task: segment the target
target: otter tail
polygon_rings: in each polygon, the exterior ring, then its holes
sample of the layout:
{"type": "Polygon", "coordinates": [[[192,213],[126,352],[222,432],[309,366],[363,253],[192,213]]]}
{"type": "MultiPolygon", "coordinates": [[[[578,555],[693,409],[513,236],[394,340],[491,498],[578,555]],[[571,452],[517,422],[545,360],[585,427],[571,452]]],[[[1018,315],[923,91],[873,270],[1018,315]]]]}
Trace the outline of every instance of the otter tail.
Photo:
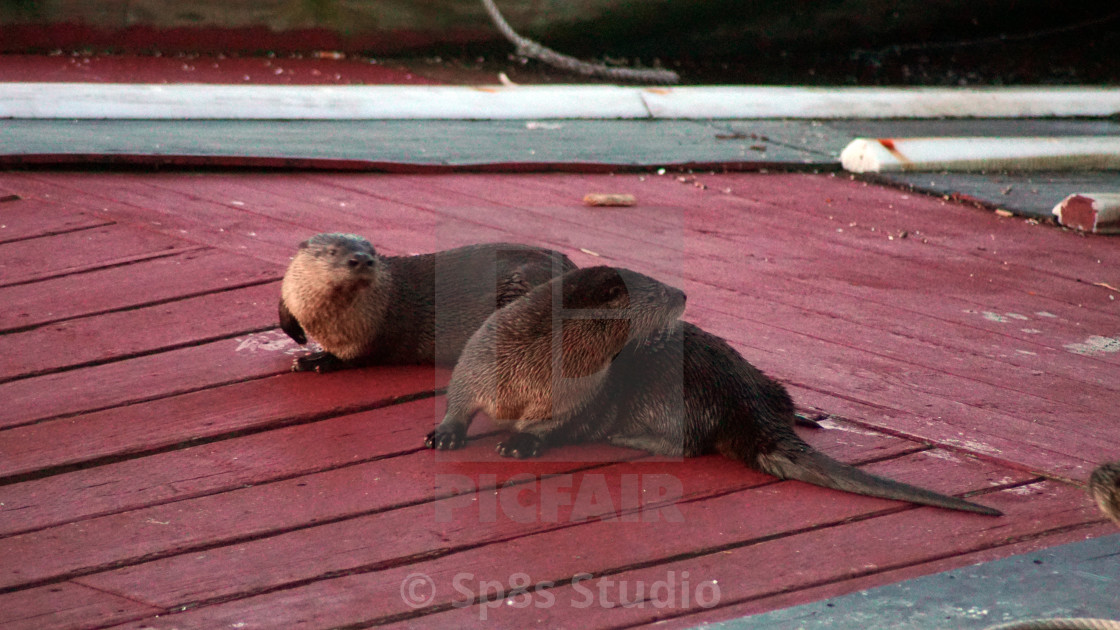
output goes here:
{"type": "Polygon", "coordinates": [[[769,453],[757,455],[755,463],[758,469],[781,478],[798,480],[824,487],[870,496],[996,516],[1003,515],[998,510],[910,485],[866,473],[858,468],[836,461],[802,442],[796,445],[781,446],[769,453]]]}

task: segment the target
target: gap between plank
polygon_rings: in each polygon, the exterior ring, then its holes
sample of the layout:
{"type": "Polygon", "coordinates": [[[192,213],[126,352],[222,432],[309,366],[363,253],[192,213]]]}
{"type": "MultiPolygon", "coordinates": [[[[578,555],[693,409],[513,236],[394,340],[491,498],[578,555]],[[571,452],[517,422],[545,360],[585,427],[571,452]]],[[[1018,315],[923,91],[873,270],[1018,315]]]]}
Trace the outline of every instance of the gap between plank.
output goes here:
{"type": "Polygon", "coordinates": [[[73,233],[102,228],[110,226],[117,225],[118,221],[108,220],[102,220],[105,222],[96,224],[64,229],[58,229],[32,235],[0,240],[0,245],[8,244],[73,233]]]}

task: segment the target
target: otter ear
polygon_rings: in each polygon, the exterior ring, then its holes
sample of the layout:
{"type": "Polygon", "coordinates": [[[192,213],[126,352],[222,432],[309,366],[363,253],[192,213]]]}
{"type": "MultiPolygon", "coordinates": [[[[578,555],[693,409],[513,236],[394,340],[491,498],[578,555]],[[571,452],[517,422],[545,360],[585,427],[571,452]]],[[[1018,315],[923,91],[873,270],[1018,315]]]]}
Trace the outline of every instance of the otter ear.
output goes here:
{"type": "Polygon", "coordinates": [[[607,299],[612,301],[628,294],[627,289],[624,283],[620,283],[611,286],[608,291],[607,299]]]}
{"type": "Polygon", "coordinates": [[[310,239],[302,241],[298,246],[298,249],[303,250],[301,249],[305,249],[310,246],[309,245],[310,243],[310,239]]]}

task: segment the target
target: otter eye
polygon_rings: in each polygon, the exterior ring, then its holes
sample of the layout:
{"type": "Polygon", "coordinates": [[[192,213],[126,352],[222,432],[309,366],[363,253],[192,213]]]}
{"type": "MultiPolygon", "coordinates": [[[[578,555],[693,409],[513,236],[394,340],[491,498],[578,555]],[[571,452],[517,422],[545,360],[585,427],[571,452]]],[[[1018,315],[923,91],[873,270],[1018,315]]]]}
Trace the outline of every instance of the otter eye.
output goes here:
{"type": "Polygon", "coordinates": [[[337,249],[332,247],[327,250],[328,255],[333,256],[331,257],[336,256],[338,252],[337,249]]]}

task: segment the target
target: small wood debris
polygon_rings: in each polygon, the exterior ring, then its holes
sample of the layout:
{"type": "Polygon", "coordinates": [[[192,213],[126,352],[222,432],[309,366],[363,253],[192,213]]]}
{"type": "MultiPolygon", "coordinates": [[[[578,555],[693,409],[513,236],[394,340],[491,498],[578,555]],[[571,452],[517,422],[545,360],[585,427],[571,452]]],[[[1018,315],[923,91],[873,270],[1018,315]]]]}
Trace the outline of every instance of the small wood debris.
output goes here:
{"type": "Polygon", "coordinates": [[[998,216],[1005,217],[1013,217],[1013,212],[1003,209],[998,209],[994,211],[998,216]]]}
{"type": "Polygon", "coordinates": [[[767,142],[770,140],[767,136],[754,133],[738,132],[733,132],[729,133],[718,133],[713,136],[717,139],[724,140],[747,139],[767,142]]]}
{"type": "Polygon", "coordinates": [[[626,194],[588,193],[583,199],[583,203],[588,206],[608,206],[612,207],[627,206],[632,206],[636,204],[636,199],[634,195],[626,194]]]}
{"type": "Polygon", "coordinates": [[[0,196],[0,202],[6,202],[17,201],[21,199],[20,195],[14,194],[0,196]]]}
{"type": "Polygon", "coordinates": [[[1117,288],[1107,283],[1101,282],[1095,282],[1094,285],[1102,287],[1110,290],[1114,292],[1120,293],[1120,289],[1117,288]]]}

